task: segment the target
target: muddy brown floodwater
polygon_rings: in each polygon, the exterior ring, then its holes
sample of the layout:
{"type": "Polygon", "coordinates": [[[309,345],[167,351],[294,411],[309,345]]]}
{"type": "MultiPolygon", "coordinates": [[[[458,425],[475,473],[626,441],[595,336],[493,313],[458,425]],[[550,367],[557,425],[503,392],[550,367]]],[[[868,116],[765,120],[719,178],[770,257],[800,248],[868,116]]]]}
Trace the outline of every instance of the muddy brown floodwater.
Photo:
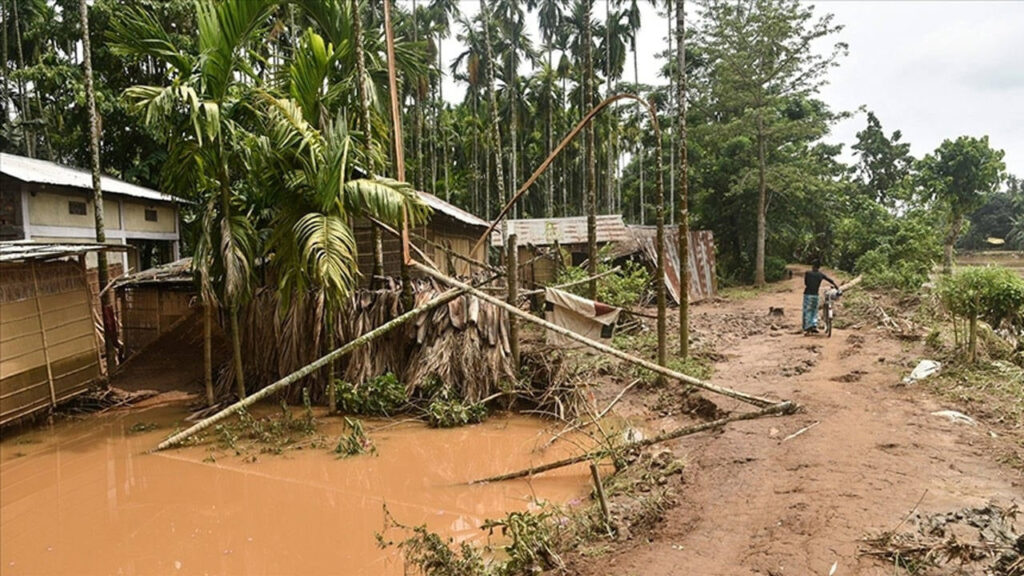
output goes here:
{"type": "MultiPolygon", "coordinates": [[[[534,449],[553,433],[544,421],[516,416],[491,418],[484,424],[441,431],[410,422],[371,434],[379,454],[341,460],[325,449],[294,450],[248,462],[233,454],[209,461],[210,447],[198,446],[155,454],[145,453],[173,429],[182,407],[165,406],[116,415],[97,416],[6,436],[0,443],[0,574],[347,574],[356,575],[403,574],[403,561],[396,549],[379,550],[374,536],[384,528],[384,503],[397,521],[407,525],[425,524],[432,530],[459,540],[485,541],[488,535],[478,527],[487,519],[530,508],[538,500],[566,503],[587,495],[589,474],[585,466],[562,469],[530,480],[467,487],[463,482],[563,457],[574,448],[558,444],[540,455],[534,449]],[[135,434],[131,426],[141,422],[158,424],[159,428],[135,434]]],[[[388,536],[398,540],[402,534],[389,531],[388,536]]]]}

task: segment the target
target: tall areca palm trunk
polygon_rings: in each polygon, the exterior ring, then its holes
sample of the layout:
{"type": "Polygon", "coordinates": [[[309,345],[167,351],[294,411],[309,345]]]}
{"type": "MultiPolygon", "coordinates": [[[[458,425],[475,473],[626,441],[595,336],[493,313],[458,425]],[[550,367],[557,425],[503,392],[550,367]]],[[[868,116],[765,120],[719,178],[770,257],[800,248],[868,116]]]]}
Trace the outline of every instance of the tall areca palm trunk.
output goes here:
{"type": "MultiPolygon", "coordinates": [[[[500,121],[496,93],[493,53],[490,36],[490,14],[487,9],[486,0],[480,0],[480,12],[483,20],[485,48],[487,57],[487,73],[489,97],[491,110],[493,151],[495,159],[494,164],[499,199],[499,203],[507,203],[502,162],[501,141],[499,125],[500,121]]],[[[503,247],[507,241],[508,227],[507,218],[502,220],[501,231],[501,238],[503,247]]]]}
{"type": "MultiPolygon", "coordinates": [[[[373,159],[374,143],[372,133],[372,123],[369,88],[367,83],[367,79],[363,41],[361,13],[359,9],[359,0],[351,0],[351,8],[353,28],[353,38],[356,60],[356,78],[360,107],[361,122],[367,156],[373,159]]],[[[382,232],[374,224],[371,228],[371,239],[373,246],[373,264],[370,282],[371,288],[377,287],[384,273],[382,232]]],[[[376,172],[376,167],[371,167],[371,171],[376,172]]]]}
{"type": "MultiPolygon", "coordinates": [[[[595,134],[593,120],[587,124],[586,160],[587,164],[587,176],[586,195],[588,238],[588,272],[591,279],[588,284],[588,294],[591,299],[597,299],[597,281],[594,277],[597,273],[597,242],[596,219],[597,204],[596,199],[596,175],[595,134]]],[[[582,113],[587,114],[593,106],[594,74],[592,36],[590,24],[593,5],[593,0],[585,0],[585,59],[586,73],[584,109],[582,113]]]]}
{"type": "Polygon", "coordinates": [[[678,232],[678,244],[680,285],[679,294],[679,356],[685,359],[688,355],[689,326],[688,321],[688,290],[690,282],[690,274],[688,262],[689,238],[688,205],[688,154],[686,113],[687,107],[685,49],[685,27],[684,0],[678,0],[676,16],[677,42],[677,70],[678,128],[680,155],[679,173],[680,191],[680,202],[678,232]]]}
{"type": "MultiPolygon", "coordinates": [[[[30,127],[30,110],[27,95],[27,88],[23,79],[19,78],[17,83],[21,107],[19,120],[21,124],[26,153],[29,158],[35,158],[35,147],[34,134],[30,127]]],[[[23,46],[18,6],[18,0],[13,0],[12,5],[17,57],[19,70],[24,70],[25,66],[23,46]]]]}
{"type": "MultiPolygon", "coordinates": [[[[86,0],[79,0],[79,7],[83,48],[83,59],[86,95],[90,127],[90,153],[95,222],[96,241],[101,244],[106,242],[103,199],[101,185],[101,174],[99,150],[100,138],[99,120],[97,116],[91,59],[91,48],[88,25],[88,8],[86,0]]],[[[116,334],[108,319],[113,310],[113,292],[107,291],[101,305],[104,330],[105,349],[108,375],[116,363],[116,334]]],[[[98,283],[101,293],[109,282],[109,272],[106,252],[100,250],[97,254],[98,268],[98,283]]]]}

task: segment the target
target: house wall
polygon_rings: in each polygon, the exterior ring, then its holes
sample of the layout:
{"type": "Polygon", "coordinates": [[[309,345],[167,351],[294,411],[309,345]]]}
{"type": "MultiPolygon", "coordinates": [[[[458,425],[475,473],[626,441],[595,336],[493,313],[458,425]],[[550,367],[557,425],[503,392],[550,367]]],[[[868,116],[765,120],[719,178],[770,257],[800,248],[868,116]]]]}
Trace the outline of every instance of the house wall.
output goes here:
{"type": "MultiPolygon", "coordinates": [[[[485,261],[486,242],[475,251],[471,249],[485,229],[463,225],[441,215],[435,215],[429,225],[417,227],[411,230],[413,234],[427,239],[465,257],[478,261],[485,261]]],[[[357,220],[354,224],[358,256],[358,267],[361,274],[360,286],[365,287],[369,285],[373,267],[373,250],[371,224],[365,220],[357,220]]],[[[451,256],[420,238],[413,237],[410,242],[424,253],[445,272],[452,272],[460,276],[469,276],[480,269],[462,259],[451,256]]],[[[384,271],[385,276],[399,277],[402,259],[401,243],[400,239],[391,234],[383,233],[384,271]]]]}
{"type": "Polygon", "coordinates": [[[192,313],[191,303],[196,296],[195,290],[189,285],[180,286],[169,284],[149,284],[129,287],[118,291],[122,332],[126,355],[131,355],[157,339],[183,318],[192,313]]]}
{"type": "Polygon", "coordinates": [[[0,424],[50,406],[85,390],[92,381],[99,376],[99,347],[83,268],[77,262],[57,261],[32,265],[27,263],[0,263],[0,424]]]}
{"type": "MultiPolygon", "coordinates": [[[[95,242],[95,214],[91,191],[73,188],[24,182],[4,175],[3,180],[3,195],[0,199],[0,240],[26,239],[39,242],[74,243],[95,242]],[[71,214],[69,203],[73,201],[85,203],[85,214],[71,214]],[[16,221],[16,211],[20,209],[20,220],[16,221]]],[[[108,243],[127,244],[129,240],[165,243],[171,260],[180,258],[178,210],[174,203],[134,198],[118,194],[104,193],[104,217],[108,243]],[[156,211],[156,221],[146,220],[146,210],[156,211]]],[[[133,261],[128,253],[113,258],[119,259],[123,269],[137,268],[137,261],[133,261]]],[[[96,255],[91,252],[87,258],[88,267],[94,268],[97,264],[96,255]]]]}
{"type": "MultiPolygon", "coordinates": [[[[36,227],[55,226],[88,229],[94,230],[91,240],[95,242],[95,209],[92,197],[83,191],[58,189],[58,191],[37,191],[29,196],[28,209],[30,226],[36,227]],[[73,201],[86,203],[86,214],[70,214],[69,203],[73,201]]],[[[109,209],[108,201],[105,197],[104,208],[105,226],[111,229],[120,229],[121,225],[118,211],[109,209]]]]}

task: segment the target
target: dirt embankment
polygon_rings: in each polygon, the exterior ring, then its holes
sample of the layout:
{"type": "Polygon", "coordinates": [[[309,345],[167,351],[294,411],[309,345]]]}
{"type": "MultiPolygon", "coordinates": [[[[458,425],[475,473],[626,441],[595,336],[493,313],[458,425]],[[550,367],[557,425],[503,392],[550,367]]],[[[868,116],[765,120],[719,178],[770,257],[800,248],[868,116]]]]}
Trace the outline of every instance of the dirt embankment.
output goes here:
{"type": "MultiPolygon", "coordinates": [[[[702,304],[692,308],[692,324],[697,337],[714,341],[718,356],[712,381],[755,394],[797,401],[805,410],[793,416],[736,423],[715,434],[683,439],[669,446],[687,465],[677,481],[678,505],[669,510],[652,535],[616,543],[604,555],[573,558],[573,573],[598,575],[657,575],[829,574],[834,565],[836,574],[893,574],[893,567],[861,554],[865,535],[896,529],[916,505],[919,514],[938,514],[994,502],[1005,507],[1024,500],[1024,478],[1019,471],[994,461],[1000,443],[1020,442],[982,424],[973,426],[931,414],[952,407],[917,385],[901,385],[901,379],[923,353],[922,344],[896,340],[870,323],[836,331],[832,337],[800,335],[800,277],[785,290],[766,291],[751,299],[702,304]],[[782,307],[784,316],[768,316],[771,307],[782,307]]],[[[678,425],[671,410],[650,411],[649,400],[640,393],[630,396],[622,410],[634,417],[643,414],[651,433],[678,425]]],[[[746,410],[737,401],[711,397],[721,410],[746,410]]]]}

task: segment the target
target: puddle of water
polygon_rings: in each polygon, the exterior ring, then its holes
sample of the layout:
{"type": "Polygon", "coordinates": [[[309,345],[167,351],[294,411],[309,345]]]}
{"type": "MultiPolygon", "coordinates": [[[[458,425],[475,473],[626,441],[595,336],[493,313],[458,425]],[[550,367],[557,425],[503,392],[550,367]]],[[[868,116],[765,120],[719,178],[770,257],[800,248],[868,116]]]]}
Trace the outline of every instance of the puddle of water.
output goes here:
{"type": "MultiPolygon", "coordinates": [[[[562,458],[575,449],[561,442],[539,455],[533,450],[553,433],[543,421],[522,417],[493,417],[481,425],[438,431],[413,422],[370,433],[379,454],[340,460],[327,450],[311,449],[261,456],[253,464],[233,454],[205,462],[211,448],[200,446],[154,454],[145,453],[173,429],[181,408],[160,406],[127,414],[98,416],[4,438],[0,445],[0,574],[349,574],[356,575],[403,574],[403,562],[395,549],[379,550],[374,534],[384,529],[383,503],[403,525],[427,524],[431,530],[462,540],[484,541],[487,535],[478,528],[484,520],[529,508],[536,499],[563,503],[587,495],[589,475],[585,465],[556,470],[534,479],[478,486],[462,485],[466,481],[562,458]],[[138,423],[160,423],[155,431],[138,423]]],[[[324,432],[336,440],[341,424],[333,418],[324,432]]],[[[399,540],[402,534],[391,531],[387,536],[399,540]]]]}

